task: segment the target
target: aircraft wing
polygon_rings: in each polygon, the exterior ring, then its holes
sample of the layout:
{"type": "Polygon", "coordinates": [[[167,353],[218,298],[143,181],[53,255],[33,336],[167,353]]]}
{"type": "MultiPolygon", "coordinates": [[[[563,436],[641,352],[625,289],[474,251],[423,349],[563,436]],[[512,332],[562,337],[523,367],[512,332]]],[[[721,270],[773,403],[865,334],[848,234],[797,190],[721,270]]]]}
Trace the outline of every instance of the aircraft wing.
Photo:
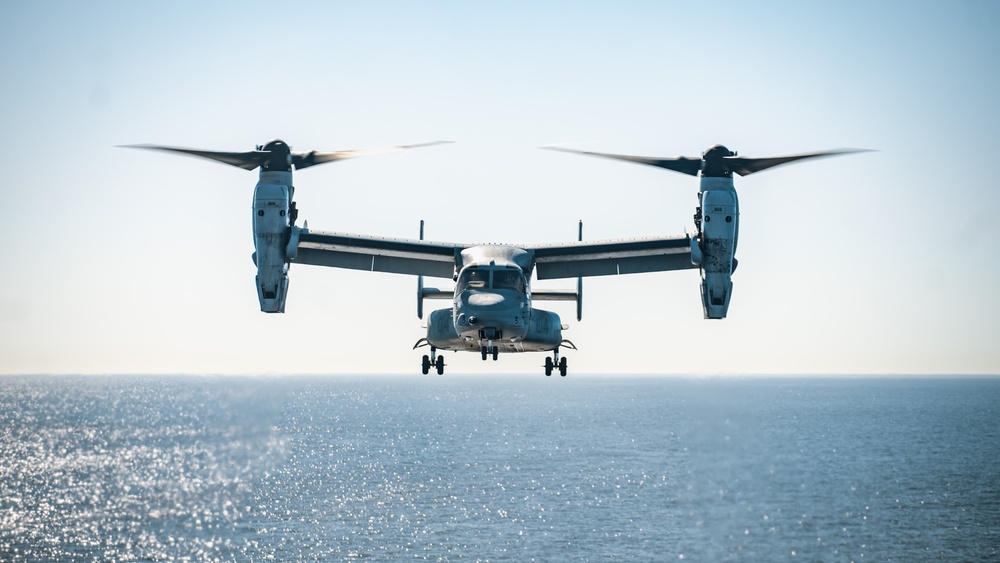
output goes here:
{"type": "Polygon", "coordinates": [[[333,232],[311,231],[303,229],[298,236],[297,252],[289,259],[293,263],[297,263],[369,271],[385,272],[446,278],[453,278],[456,266],[456,258],[465,246],[441,242],[381,237],[333,232]]]}
{"type": "Polygon", "coordinates": [[[691,247],[692,239],[688,236],[645,238],[602,241],[588,241],[549,245],[537,245],[524,247],[534,253],[536,273],[538,280],[652,272],[698,268],[691,262],[691,247]]]}

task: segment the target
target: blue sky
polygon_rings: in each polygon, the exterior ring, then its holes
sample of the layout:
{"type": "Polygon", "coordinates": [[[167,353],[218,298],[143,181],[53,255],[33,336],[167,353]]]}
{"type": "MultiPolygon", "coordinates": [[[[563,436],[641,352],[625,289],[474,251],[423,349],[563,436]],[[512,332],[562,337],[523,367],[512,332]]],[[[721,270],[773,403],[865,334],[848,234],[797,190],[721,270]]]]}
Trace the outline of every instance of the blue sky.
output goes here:
{"type": "MultiPolygon", "coordinates": [[[[153,143],[238,152],[280,136],[298,150],[340,150],[450,139],[456,144],[341,162],[296,174],[300,217],[317,229],[414,238],[421,218],[431,239],[467,242],[543,243],[573,240],[579,218],[589,239],[679,234],[692,230],[698,180],[645,167],[536,149],[559,142],[587,150],[661,156],[695,155],[717,142],[750,157],[857,146],[878,152],[801,163],[736,180],[742,206],[739,263],[728,320],[702,320],[696,271],[588,279],[582,323],[569,304],[542,304],[562,314],[580,351],[568,353],[572,373],[790,374],[833,373],[1000,373],[1000,265],[1000,187],[993,171],[1000,115],[1000,3],[968,2],[713,3],[641,2],[303,2],[281,7],[271,2],[41,2],[0,4],[0,55],[4,217],[0,250],[0,373],[417,373],[420,353],[409,349],[423,333],[415,313],[413,277],[293,266],[286,315],[260,314],[254,287],[249,207],[256,174],[191,158],[113,148],[120,144],[153,143]]],[[[541,355],[509,357],[483,365],[478,355],[448,355],[449,373],[540,373],[541,355]]]]}

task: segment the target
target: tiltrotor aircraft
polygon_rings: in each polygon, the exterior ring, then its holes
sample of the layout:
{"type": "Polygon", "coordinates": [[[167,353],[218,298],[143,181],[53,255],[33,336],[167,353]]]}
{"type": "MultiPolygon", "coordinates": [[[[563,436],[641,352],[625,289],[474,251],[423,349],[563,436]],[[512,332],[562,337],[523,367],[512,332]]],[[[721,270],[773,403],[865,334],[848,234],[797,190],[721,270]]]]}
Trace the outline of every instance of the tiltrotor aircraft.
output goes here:
{"type": "Polygon", "coordinates": [[[294,153],[286,143],[277,139],[248,152],[218,152],[152,145],[132,145],[128,147],[169,151],[205,158],[250,170],[261,167],[253,198],[254,261],[257,268],[256,286],[262,312],[283,313],[288,289],[288,272],[291,263],[413,275],[417,276],[417,315],[423,319],[423,299],[452,300],[452,307],[431,312],[426,323],[427,334],[413,348],[429,347],[430,354],[422,357],[421,373],[444,373],[445,362],[439,350],[480,352],[482,358],[497,360],[500,353],[551,352],[543,367],[547,376],[557,369],[563,377],[567,372],[567,359],[560,356],[560,348],[577,349],[561,335],[566,327],[556,313],[535,308],[532,302],[545,300],[576,301],[578,321],[582,318],[582,277],[700,268],[703,311],[707,319],[725,319],[731,295],[739,215],[732,173],[745,175],[796,160],[856,152],[851,149],[785,156],[756,158],[740,157],[719,144],[709,148],[701,158],[649,158],[579,151],[558,147],[547,148],[637,162],[702,177],[693,235],[583,242],[581,223],[577,242],[535,245],[471,244],[424,241],[422,220],[419,239],[405,239],[312,230],[295,225],[297,217],[292,170],[338,160],[436,144],[440,142],[366,150],[294,153]],[[531,291],[532,274],[539,280],[577,278],[577,289],[531,291]],[[423,277],[452,278],[455,288],[446,290],[424,287],[423,277]]]}

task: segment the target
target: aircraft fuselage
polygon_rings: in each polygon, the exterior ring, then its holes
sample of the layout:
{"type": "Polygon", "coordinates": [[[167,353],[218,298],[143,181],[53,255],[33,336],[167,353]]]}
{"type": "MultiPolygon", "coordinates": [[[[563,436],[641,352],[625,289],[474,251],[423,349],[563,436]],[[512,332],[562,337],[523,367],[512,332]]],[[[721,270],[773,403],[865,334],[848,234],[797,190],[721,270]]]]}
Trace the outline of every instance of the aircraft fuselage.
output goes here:
{"type": "Polygon", "coordinates": [[[462,268],[457,276],[452,308],[433,311],[427,321],[427,341],[433,348],[448,350],[495,350],[502,352],[551,351],[557,349],[562,341],[560,318],[557,314],[532,307],[530,288],[531,255],[523,249],[504,245],[485,245],[465,249],[462,253],[462,268]]]}

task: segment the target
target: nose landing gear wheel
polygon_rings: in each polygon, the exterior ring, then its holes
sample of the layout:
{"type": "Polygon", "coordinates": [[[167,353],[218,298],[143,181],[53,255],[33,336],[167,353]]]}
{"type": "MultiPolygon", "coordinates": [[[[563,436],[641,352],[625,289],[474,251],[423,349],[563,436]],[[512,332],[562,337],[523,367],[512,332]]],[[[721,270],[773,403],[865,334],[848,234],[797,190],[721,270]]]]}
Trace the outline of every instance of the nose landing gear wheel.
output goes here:
{"type": "Polygon", "coordinates": [[[445,364],[442,355],[437,356],[435,367],[438,375],[443,375],[444,371],[445,364]]]}
{"type": "Polygon", "coordinates": [[[560,361],[559,364],[559,368],[560,376],[565,377],[567,374],[567,360],[564,356],[560,361]]]}
{"type": "Polygon", "coordinates": [[[547,376],[551,376],[553,368],[553,362],[551,357],[546,357],[545,362],[544,369],[545,367],[545,375],[547,376]]]}
{"type": "Polygon", "coordinates": [[[423,375],[427,375],[429,372],[431,364],[429,356],[424,355],[422,359],[421,370],[423,375]]]}
{"type": "Polygon", "coordinates": [[[492,358],[494,361],[498,360],[499,349],[497,346],[493,346],[492,351],[492,358]]]}

